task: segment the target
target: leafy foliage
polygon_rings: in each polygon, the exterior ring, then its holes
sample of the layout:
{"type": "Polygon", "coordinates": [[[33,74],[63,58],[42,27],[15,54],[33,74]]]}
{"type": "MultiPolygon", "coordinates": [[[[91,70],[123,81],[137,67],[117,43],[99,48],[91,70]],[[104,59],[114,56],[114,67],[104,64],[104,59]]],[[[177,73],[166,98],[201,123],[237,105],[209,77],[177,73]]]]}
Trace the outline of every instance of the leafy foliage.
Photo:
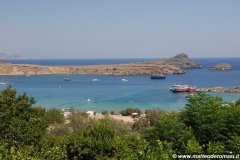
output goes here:
{"type": "Polygon", "coordinates": [[[159,117],[159,119],[156,124],[152,127],[148,127],[150,128],[145,132],[145,136],[149,141],[158,140],[162,141],[166,141],[173,144],[173,148],[180,151],[183,151],[187,144],[188,140],[192,138],[192,135],[191,130],[188,130],[184,123],[181,122],[177,113],[172,112],[172,113],[165,114],[159,117]]]}
{"type": "Polygon", "coordinates": [[[62,111],[56,108],[52,108],[48,110],[47,110],[44,117],[45,117],[45,122],[46,120],[47,124],[51,125],[49,124],[55,124],[55,123],[59,124],[63,124],[64,122],[64,118],[62,113],[60,112],[62,111]]]}
{"type": "Polygon", "coordinates": [[[44,109],[37,107],[33,107],[35,100],[31,97],[29,98],[25,93],[21,95],[17,95],[16,90],[9,87],[1,92],[0,95],[0,142],[5,143],[11,146],[15,146],[17,147],[30,144],[34,145],[38,143],[39,139],[45,134],[47,126],[44,120],[44,109]]]}
{"type": "Polygon", "coordinates": [[[235,106],[229,105],[225,106],[225,104],[221,98],[217,97],[210,96],[202,93],[190,97],[189,102],[185,108],[181,113],[181,119],[187,126],[191,128],[194,135],[199,143],[206,146],[211,142],[221,142],[226,144],[229,139],[232,139],[232,137],[240,134],[240,108],[235,106]]]}

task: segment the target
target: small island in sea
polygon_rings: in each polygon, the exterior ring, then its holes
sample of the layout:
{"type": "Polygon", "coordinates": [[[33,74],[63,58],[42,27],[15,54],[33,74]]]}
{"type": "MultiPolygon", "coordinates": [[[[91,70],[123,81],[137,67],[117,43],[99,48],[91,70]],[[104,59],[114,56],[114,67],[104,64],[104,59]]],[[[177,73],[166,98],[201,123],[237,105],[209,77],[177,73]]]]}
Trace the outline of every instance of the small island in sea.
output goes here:
{"type": "Polygon", "coordinates": [[[222,63],[215,65],[209,68],[209,70],[217,70],[221,71],[232,70],[232,68],[230,64],[222,63]]]}

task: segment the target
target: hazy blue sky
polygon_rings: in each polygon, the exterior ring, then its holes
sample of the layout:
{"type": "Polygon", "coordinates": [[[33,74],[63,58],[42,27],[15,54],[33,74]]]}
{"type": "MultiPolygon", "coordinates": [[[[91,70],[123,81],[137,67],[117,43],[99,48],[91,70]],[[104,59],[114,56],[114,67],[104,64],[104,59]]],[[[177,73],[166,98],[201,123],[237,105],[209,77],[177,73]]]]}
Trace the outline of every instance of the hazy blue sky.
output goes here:
{"type": "Polygon", "coordinates": [[[26,58],[146,58],[169,57],[181,52],[188,53],[190,57],[240,57],[240,0],[167,0],[163,1],[159,0],[0,0],[0,52],[10,54],[19,54],[26,58]]]}

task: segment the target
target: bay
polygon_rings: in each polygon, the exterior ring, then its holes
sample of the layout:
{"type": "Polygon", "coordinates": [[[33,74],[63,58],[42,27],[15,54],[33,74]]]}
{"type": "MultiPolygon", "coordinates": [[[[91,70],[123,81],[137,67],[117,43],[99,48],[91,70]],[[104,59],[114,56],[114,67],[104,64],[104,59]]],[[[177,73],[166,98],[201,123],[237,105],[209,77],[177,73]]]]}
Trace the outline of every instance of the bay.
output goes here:
{"type": "MultiPolygon", "coordinates": [[[[98,112],[105,110],[111,111],[112,110],[118,111],[128,107],[137,107],[144,110],[150,108],[159,108],[165,110],[181,110],[187,102],[185,93],[176,94],[169,91],[170,86],[176,84],[184,84],[197,86],[198,88],[205,87],[225,87],[240,86],[240,58],[211,58],[207,59],[203,58],[194,60],[204,65],[204,69],[190,69],[186,70],[186,74],[178,75],[170,75],[164,80],[151,80],[149,76],[113,76],[91,75],[70,75],[71,81],[63,81],[65,75],[39,75],[27,77],[25,76],[4,76],[3,80],[16,89],[21,93],[25,92],[30,96],[35,97],[38,105],[48,108],[54,107],[61,108],[70,107],[72,106],[81,110],[92,110],[98,112]],[[233,69],[232,71],[210,71],[206,69],[215,64],[223,62],[228,63],[232,65],[233,69]],[[92,79],[97,79],[101,80],[98,82],[92,82],[92,79]],[[122,78],[128,79],[128,82],[123,83],[122,78]]],[[[104,64],[117,64],[143,61],[146,59],[103,59],[93,60],[89,59],[85,60],[12,60],[7,62],[22,64],[57,65],[81,65],[104,64]]],[[[214,95],[222,96],[225,101],[234,101],[240,98],[240,94],[218,93],[212,94],[214,95]]],[[[2,85],[0,88],[1,90],[7,87],[2,85]]]]}

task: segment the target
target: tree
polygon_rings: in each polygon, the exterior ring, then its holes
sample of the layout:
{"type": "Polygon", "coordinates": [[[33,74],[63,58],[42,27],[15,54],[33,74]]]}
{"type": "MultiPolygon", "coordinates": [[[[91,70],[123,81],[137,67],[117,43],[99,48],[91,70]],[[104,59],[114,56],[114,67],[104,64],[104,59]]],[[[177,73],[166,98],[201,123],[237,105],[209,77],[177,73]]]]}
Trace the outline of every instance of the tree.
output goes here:
{"type": "MultiPolygon", "coordinates": [[[[214,96],[210,96],[203,93],[194,95],[190,98],[186,108],[181,112],[181,119],[187,126],[191,128],[196,139],[201,145],[207,146],[211,142],[212,144],[219,143],[223,144],[225,148],[232,148],[228,141],[232,139],[240,134],[240,108],[231,103],[227,103],[223,102],[222,98],[214,96]]],[[[205,150],[207,149],[205,146],[205,150]]]]}
{"type": "Polygon", "coordinates": [[[62,111],[56,108],[52,108],[46,111],[44,116],[45,118],[45,122],[46,120],[47,124],[51,125],[50,124],[58,123],[56,124],[63,124],[64,122],[64,118],[62,113],[60,112],[62,111]]]}
{"type": "Polygon", "coordinates": [[[190,97],[189,102],[182,112],[181,113],[181,118],[184,123],[189,127],[191,128],[198,142],[202,145],[206,145],[211,141],[217,141],[222,140],[226,138],[223,134],[221,134],[225,128],[224,119],[224,115],[222,111],[222,106],[223,100],[219,97],[215,97],[207,95],[204,93],[200,93],[190,97]]]}
{"type": "Polygon", "coordinates": [[[74,133],[69,137],[67,142],[66,145],[67,150],[67,154],[70,159],[87,159],[85,160],[92,159],[96,159],[100,157],[103,158],[107,159],[108,157],[112,157],[116,154],[116,149],[114,143],[114,139],[117,133],[113,128],[113,124],[111,120],[107,119],[102,119],[97,121],[93,121],[93,126],[84,130],[80,130],[79,132],[74,133]]]}
{"type": "Polygon", "coordinates": [[[236,102],[236,106],[240,106],[240,100],[239,98],[236,102]]]}
{"type": "Polygon", "coordinates": [[[181,122],[179,118],[178,113],[172,112],[171,113],[167,113],[160,116],[156,124],[157,125],[151,126],[146,128],[144,137],[150,142],[155,142],[156,140],[165,141],[166,141],[173,144],[173,149],[177,151],[184,151],[188,140],[192,138],[192,134],[191,130],[188,129],[185,124],[181,122]]]}
{"type": "Polygon", "coordinates": [[[28,97],[25,93],[21,95],[17,95],[16,90],[9,87],[4,90],[0,92],[0,142],[13,146],[20,147],[18,146],[33,144],[31,145],[37,144],[39,140],[46,131],[47,125],[44,121],[44,109],[38,107],[34,107],[35,101],[33,97],[28,97]]]}

